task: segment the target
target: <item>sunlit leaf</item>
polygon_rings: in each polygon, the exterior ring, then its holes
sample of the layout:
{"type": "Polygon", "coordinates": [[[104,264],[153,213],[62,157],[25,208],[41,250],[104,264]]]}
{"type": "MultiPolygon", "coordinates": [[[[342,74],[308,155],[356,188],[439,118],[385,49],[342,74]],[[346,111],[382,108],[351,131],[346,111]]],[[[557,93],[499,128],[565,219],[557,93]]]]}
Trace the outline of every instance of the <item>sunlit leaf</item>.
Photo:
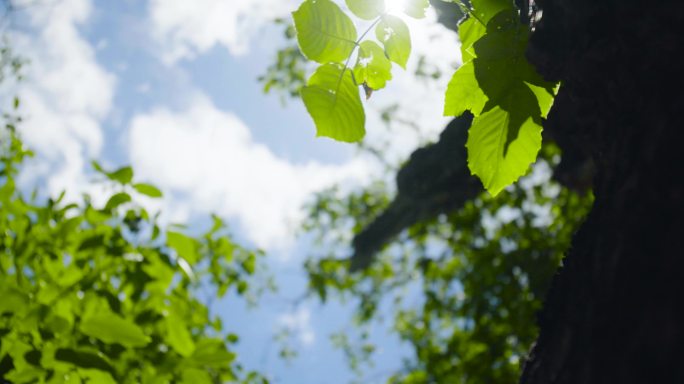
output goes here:
{"type": "Polygon", "coordinates": [[[378,90],[384,88],[387,82],[392,79],[391,70],[391,62],[385,55],[384,51],[376,42],[368,40],[361,43],[358,56],[357,63],[354,68],[354,80],[359,84],[366,83],[368,87],[374,90],[378,90]]]}
{"type": "Polygon", "coordinates": [[[127,347],[141,347],[146,345],[150,342],[150,338],[133,322],[114,313],[98,313],[89,316],[83,319],[80,325],[80,330],[85,334],[103,341],[103,342],[111,344],[117,343],[127,347]]]}
{"type": "Polygon", "coordinates": [[[180,316],[172,312],[166,319],[167,329],[167,341],[171,347],[181,355],[185,357],[192,355],[195,349],[195,345],[186,323],[180,316]]]}
{"type": "Polygon", "coordinates": [[[171,231],[167,231],[167,245],[172,248],[184,259],[190,264],[193,265],[198,261],[199,257],[197,250],[197,242],[192,238],[188,236],[178,232],[171,231]]]}
{"type": "Polygon", "coordinates": [[[411,42],[410,33],[408,27],[403,20],[395,16],[389,15],[384,15],[376,28],[376,38],[384,45],[385,51],[390,60],[405,68],[411,52],[411,42]]]}
{"type": "Polygon", "coordinates": [[[152,185],[148,184],[140,183],[138,183],[133,185],[133,187],[137,192],[152,198],[159,198],[163,196],[162,192],[159,189],[152,185]]]}
{"type": "Polygon", "coordinates": [[[212,384],[213,381],[210,375],[204,370],[199,369],[195,368],[188,368],[182,371],[181,378],[181,384],[212,384]]]}
{"type": "Polygon", "coordinates": [[[78,372],[81,377],[85,379],[88,379],[87,383],[110,384],[117,384],[113,377],[109,373],[94,369],[78,369],[78,372]]]}
{"type": "Polygon", "coordinates": [[[469,17],[459,24],[458,31],[459,39],[461,43],[461,52],[462,62],[465,63],[474,58],[475,56],[472,46],[478,40],[486,33],[486,27],[477,19],[473,17],[469,17]]]}
{"type": "Polygon", "coordinates": [[[459,116],[468,110],[475,116],[479,115],[488,100],[487,94],[485,95],[480,86],[475,75],[475,67],[472,61],[464,64],[456,71],[448,85],[445,96],[444,113],[445,116],[459,116]]]}
{"type": "Polygon", "coordinates": [[[113,181],[118,182],[122,184],[128,184],[132,181],[133,177],[133,169],[128,166],[119,169],[111,173],[107,173],[107,176],[113,181]]]}
{"type": "Polygon", "coordinates": [[[120,192],[110,197],[106,204],[104,209],[107,211],[110,211],[124,204],[133,201],[130,195],[124,192],[120,192]]]}
{"type": "Polygon", "coordinates": [[[528,171],[531,164],[535,161],[541,146],[541,136],[542,128],[539,118],[526,113],[536,101],[531,91],[527,88],[516,90],[510,94],[506,110],[497,106],[486,111],[474,119],[470,129],[467,143],[468,153],[468,164],[471,172],[479,177],[485,187],[492,195],[496,195],[507,186],[516,181],[528,171]]]}
{"type": "Polygon", "coordinates": [[[361,140],[365,134],[365,113],[362,105],[358,87],[354,83],[350,70],[334,64],[320,66],[310,79],[307,86],[302,89],[301,96],[308,111],[315,123],[317,130],[317,136],[329,137],[339,141],[352,142],[361,140]]]}
{"type": "Polygon", "coordinates": [[[375,19],[383,13],[385,9],[385,5],[384,0],[346,0],[346,3],[350,10],[358,17],[362,19],[369,20],[375,19]]]}
{"type": "Polygon", "coordinates": [[[331,62],[344,62],[349,56],[356,45],[357,34],[355,26],[349,17],[333,2],[329,0],[305,0],[298,10],[292,13],[297,34],[297,39],[302,53],[309,59],[323,64],[331,62]]]}
{"type": "Polygon", "coordinates": [[[207,366],[217,366],[228,364],[235,359],[235,354],[228,351],[223,343],[218,340],[204,339],[196,344],[196,347],[195,351],[191,357],[191,360],[197,364],[207,366]]]}
{"type": "Polygon", "coordinates": [[[429,7],[429,0],[405,0],[405,5],[404,12],[408,15],[418,19],[426,17],[426,11],[429,7]]]}

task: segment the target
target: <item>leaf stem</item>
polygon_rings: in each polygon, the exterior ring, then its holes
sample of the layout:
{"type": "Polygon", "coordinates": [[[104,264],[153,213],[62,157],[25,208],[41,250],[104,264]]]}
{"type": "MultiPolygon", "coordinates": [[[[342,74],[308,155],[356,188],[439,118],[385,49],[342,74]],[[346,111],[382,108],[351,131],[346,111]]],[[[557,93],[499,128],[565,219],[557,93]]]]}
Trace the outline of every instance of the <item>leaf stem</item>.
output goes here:
{"type": "Polygon", "coordinates": [[[360,43],[367,34],[382,20],[386,13],[383,13],[374,20],[372,24],[368,27],[354,43],[355,47],[350,53],[345,63],[338,80],[335,90],[335,104],[337,99],[337,94],[341,85],[342,80],[344,76],[345,72],[348,68],[349,63],[353,55],[356,50],[360,45],[360,43]]]}

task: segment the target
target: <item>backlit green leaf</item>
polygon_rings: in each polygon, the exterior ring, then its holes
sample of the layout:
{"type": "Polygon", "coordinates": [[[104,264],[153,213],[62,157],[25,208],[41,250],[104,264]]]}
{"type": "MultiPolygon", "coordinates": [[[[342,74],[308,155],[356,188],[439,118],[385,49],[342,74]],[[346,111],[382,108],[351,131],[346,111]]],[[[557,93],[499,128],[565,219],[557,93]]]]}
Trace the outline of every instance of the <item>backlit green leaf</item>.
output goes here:
{"type": "Polygon", "coordinates": [[[383,13],[385,9],[385,5],[384,0],[346,0],[347,5],[353,14],[362,19],[369,20],[375,19],[383,13]]]}
{"type": "Polygon", "coordinates": [[[301,94],[303,101],[317,128],[317,136],[323,136],[346,142],[353,142],[361,140],[365,134],[365,113],[361,101],[358,88],[354,83],[350,70],[344,69],[341,65],[333,64],[327,64],[319,67],[309,80],[308,85],[302,89],[301,94]]]}
{"type": "Polygon", "coordinates": [[[306,0],[293,15],[294,22],[297,33],[297,39],[302,53],[309,59],[323,64],[331,62],[344,62],[352,52],[356,45],[357,34],[355,26],[351,20],[336,4],[329,0],[306,0]]]}
{"type": "Polygon", "coordinates": [[[114,195],[108,200],[105,206],[105,210],[108,211],[115,209],[121,205],[132,201],[131,196],[125,192],[121,192],[114,195]]]}
{"type": "Polygon", "coordinates": [[[472,60],[475,56],[472,46],[478,40],[486,33],[486,27],[480,21],[473,17],[469,17],[458,26],[458,33],[461,44],[461,55],[463,63],[472,60]]]}
{"type": "Polygon", "coordinates": [[[484,107],[488,99],[480,87],[475,74],[475,68],[473,62],[467,62],[456,71],[448,85],[445,97],[444,116],[459,116],[467,110],[470,110],[474,116],[478,116],[484,107]]]}
{"type": "Polygon", "coordinates": [[[462,50],[463,57],[469,60],[456,72],[447,89],[444,111],[446,115],[459,115],[468,109],[476,116],[470,129],[468,141],[468,162],[471,172],[479,177],[487,190],[494,195],[526,173],[541,147],[541,122],[550,110],[557,87],[553,84],[543,80],[524,57],[529,34],[528,28],[520,23],[517,13],[508,7],[507,2],[497,2],[473,1],[474,7],[486,5],[489,13],[478,14],[489,21],[485,30],[474,17],[459,26],[463,46],[469,47],[462,50]]]}
{"type": "Polygon", "coordinates": [[[179,256],[186,260],[189,264],[193,265],[199,258],[197,250],[197,243],[194,239],[179,232],[167,231],[167,245],[172,248],[177,252],[179,256]]]}
{"type": "Polygon", "coordinates": [[[162,192],[159,189],[152,185],[148,184],[141,183],[133,184],[133,188],[138,192],[144,195],[154,198],[159,198],[163,196],[162,192]]]}
{"type": "Polygon", "coordinates": [[[467,143],[468,153],[468,164],[472,173],[478,176],[487,190],[494,196],[507,186],[516,181],[527,172],[531,164],[535,161],[541,146],[541,136],[542,128],[535,96],[528,88],[523,86],[512,90],[504,104],[506,109],[498,106],[489,109],[474,119],[470,129],[467,143]]]}
{"type": "Polygon", "coordinates": [[[405,69],[409,57],[411,52],[411,44],[410,33],[407,25],[400,18],[389,15],[385,15],[376,27],[376,37],[384,45],[385,51],[390,60],[396,63],[405,69]]]}
{"type": "Polygon", "coordinates": [[[29,300],[28,296],[23,292],[10,286],[4,288],[0,288],[0,297],[2,297],[2,300],[0,300],[0,315],[7,313],[22,313],[26,310],[28,306],[27,304],[29,300]]]}
{"type": "Polygon", "coordinates": [[[94,369],[78,369],[79,375],[83,378],[88,379],[87,383],[110,384],[116,384],[116,382],[109,373],[101,371],[94,369]]]}
{"type": "Polygon", "coordinates": [[[108,178],[112,180],[112,181],[116,181],[122,184],[127,184],[131,182],[133,178],[133,171],[131,167],[126,166],[119,169],[113,172],[107,174],[108,178]]]}
{"type": "Polygon", "coordinates": [[[167,330],[167,337],[166,339],[169,345],[181,355],[185,357],[192,355],[195,349],[195,345],[190,333],[185,322],[181,317],[174,313],[172,313],[166,318],[167,330]]]}
{"type": "Polygon", "coordinates": [[[231,363],[235,358],[235,354],[228,351],[227,350],[224,343],[220,340],[204,339],[197,343],[195,351],[191,357],[192,361],[201,366],[220,366],[231,363]]]}
{"type": "Polygon", "coordinates": [[[374,90],[381,89],[385,87],[387,81],[391,80],[391,62],[385,55],[384,51],[378,44],[373,41],[364,41],[360,46],[357,63],[354,69],[354,78],[358,84],[365,83],[374,90]]]}
{"type": "Polygon", "coordinates": [[[80,330],[87,335],[101,340],[106,343],[111,344],[117,343],[127,347],[141,347],[147,345],[150,339],[135,323],[116,314],[111,313],[99,313],[93,314],[83,319],[80,326],[80,330]]]}
{"type": "Polygon", "coordinates": [[[212,384],[213,382],[210,375],[204,370],[199,369],[195,368],[187,368],[182,372],[181,379],[181,384],[212,384]]]}
{"type": "Polygon", "coordinates": [[[91,163],[92,167],[98,172],[104,174],[108,173],[103,169],[103,168],[100,163],[95,160],[94,159],[91,163]]]}
{"type": "Polygon", "coordinates": [[[526,82],[526,84],[534,94],[538,102],[541,114],[541,117],[546,118],[553,104],[555,95],[557,89],[550,90],[546,87],[542,87],[532,84],[526,82]]]}
{"type": "Polygon", "coordinates": [[[426,11],[429,7],[429,0],[406,0],[405,5],[404,12],[408,15],[412,17],[420,19],[426,17],[426,11]]]}

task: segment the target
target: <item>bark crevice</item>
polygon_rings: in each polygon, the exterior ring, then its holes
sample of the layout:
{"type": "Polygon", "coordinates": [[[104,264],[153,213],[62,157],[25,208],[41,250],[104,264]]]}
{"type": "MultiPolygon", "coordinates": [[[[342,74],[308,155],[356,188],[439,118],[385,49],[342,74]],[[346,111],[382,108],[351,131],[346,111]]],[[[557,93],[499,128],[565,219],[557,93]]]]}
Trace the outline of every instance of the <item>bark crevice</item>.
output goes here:
{"type": "Polygon", "coordinates": [[[595,203],[592,211],[574,239],[563,266],[555,278],[539,318],[540,336],[525,366],[521,381],[525,384],[547,384],[684,382],[684,266],[684,187],[682,139],[684,100],[681,96],[684,40],[684,4],[673,1],[648,2],[630,1],[545,0],[536,2],[544,11],[528,50],[528,58],[548,80],[561,80],[563,84],[545,127],[558,139],[561,147],[585,148],[593,158],[596,169],[594,183],[595,203]]]}

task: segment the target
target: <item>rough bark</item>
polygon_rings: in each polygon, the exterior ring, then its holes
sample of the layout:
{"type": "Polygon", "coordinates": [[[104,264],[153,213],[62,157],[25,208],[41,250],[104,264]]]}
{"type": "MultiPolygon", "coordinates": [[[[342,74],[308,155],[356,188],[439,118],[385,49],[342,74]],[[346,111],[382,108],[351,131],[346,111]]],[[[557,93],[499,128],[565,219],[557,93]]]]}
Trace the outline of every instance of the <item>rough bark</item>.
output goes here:
{"type": "Polygon", "coordinates": [[[591,213],[577,234],[561,269],[555,278],[539,319],[540,336],[525,366],[521,380],[522,384],[684,383],[684,210],[684,173],[682,72],[684,68],[684,4],[679,1],[641,1],[537,0],[544,14],[532,39],[528,54],[530,60],[546,78],[564,82],[545,128],[554,134],[590,151],[596,167],[594,183],[595,204],[591,213]]]}

